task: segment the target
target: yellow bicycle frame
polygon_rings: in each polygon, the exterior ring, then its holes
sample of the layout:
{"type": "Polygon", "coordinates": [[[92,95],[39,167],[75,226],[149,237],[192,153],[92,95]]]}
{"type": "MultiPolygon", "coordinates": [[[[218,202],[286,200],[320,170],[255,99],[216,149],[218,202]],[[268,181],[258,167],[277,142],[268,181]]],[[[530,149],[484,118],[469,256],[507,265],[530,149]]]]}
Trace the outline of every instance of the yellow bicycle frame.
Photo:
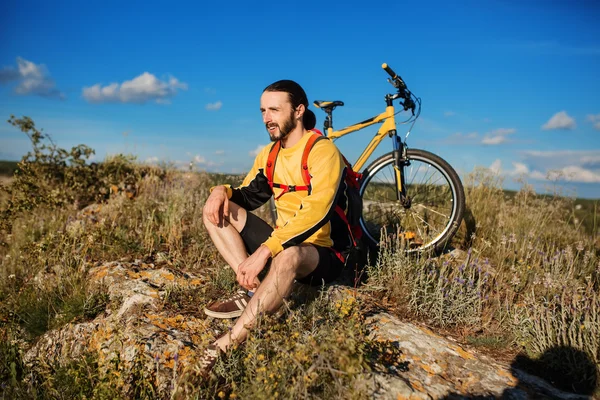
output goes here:
{"type": "MultiPolygon", "coordinates": [[[[395,113],[394,105],[386,107],[386,111],[374,117],[364,121],[336,131],[334,131],[332,127],[328,127],[326,135],[331,139],[336,139],[352,132],[354,132],[383,121],[382,125],[376,134],[372,139],[353,166],[353,171],[361,171],[366,162],[384,138],[387,135],[391,132],[396,132],[395,113]]],[[[396,178],[398,193],[401,193],[402,189],[401,171],[395,165],[396,178]]]]}

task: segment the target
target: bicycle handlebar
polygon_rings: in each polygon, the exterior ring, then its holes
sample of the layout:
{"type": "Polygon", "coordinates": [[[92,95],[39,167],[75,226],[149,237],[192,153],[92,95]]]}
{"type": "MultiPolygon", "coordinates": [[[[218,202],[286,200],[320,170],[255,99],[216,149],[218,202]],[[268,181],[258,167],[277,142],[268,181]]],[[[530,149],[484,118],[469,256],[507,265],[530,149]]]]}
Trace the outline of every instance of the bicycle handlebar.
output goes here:
{"type": "Polygon", "coordinates": [[[382,66],[382,67],[394,80],[397,76],[397,74],[389,67],[387,63],[383,63],[382,66]]]}
{"type": "Polygon", "coordinates": [[[403,89],[407,89],[405,82],[403,81],[401,77],[396,74],[388,65],[387,63],[383,63],[382,68],[391,76],[392,80],[387,80],[395,87],[400,90],[403,89]]]}
{"type": "Polygon", "coordinates": [[[383,63],[382,67],[392,78],[387,80],[398,90],[398,96],[402,98],[405,101],[400,103],[403,107],[406,112],[410,108],[414,116],[414,111],[416,106],[415,102],[411,98],[411,93],[408,89],[405,83],[400,76],[399,76],[389,67],[387,63],[383,63]]]}

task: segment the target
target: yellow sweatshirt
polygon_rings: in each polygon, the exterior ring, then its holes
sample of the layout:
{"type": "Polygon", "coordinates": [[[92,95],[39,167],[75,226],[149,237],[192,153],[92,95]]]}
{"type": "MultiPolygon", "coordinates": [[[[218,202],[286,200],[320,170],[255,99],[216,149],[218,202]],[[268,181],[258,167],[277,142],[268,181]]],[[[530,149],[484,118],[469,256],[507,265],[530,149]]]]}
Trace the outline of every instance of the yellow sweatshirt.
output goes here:
{"type": "MultiPolygon", "coordinates": [[[[342,210],[346,209],[345,183],[344,176],[346,167],[338,148],[329,140],[319,140],[314,144],[307,161],[309,172],[311,176],[310,191],[297,191],[285,193],[276,201],[277,215],[276,228],[269,239],[264,243],[270,250],[273,257],[285,248],[303,243],[309,243],[325,247],[332,247],[341,253],[349,248],[351,241],[346,223],[335,213],[335,206],[340,205],[342,210]]],[[[272,145],[268,145],[257,155],[252,168],[240,186],[236,188],[226,185],[229,199],[249,211],[259,207],[269,200],[273,193],[277,197],[284,190],[277,188],[271,190],[266,175],[267,160],[272,145]]],[[[306,143],[313,132],[307,131],[300,141],[290,148],[281,148],[276,161],[272,180],[278,184],[304,186],[301,161],[306,143]]]]}

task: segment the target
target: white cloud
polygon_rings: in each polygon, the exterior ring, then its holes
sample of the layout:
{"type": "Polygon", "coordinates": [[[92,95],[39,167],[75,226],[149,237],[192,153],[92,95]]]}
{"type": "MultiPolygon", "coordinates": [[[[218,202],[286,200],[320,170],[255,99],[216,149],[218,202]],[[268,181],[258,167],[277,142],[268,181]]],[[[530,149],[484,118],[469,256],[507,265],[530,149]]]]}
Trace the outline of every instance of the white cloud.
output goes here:
{"type": "Polygon", "coordinates": [[[225,153],[225,151],[223,150],[216,150],[215,153],[215,155],[224,155],[225,153]]]}
{"type": "Polygon", "coordinates": [[[482,139],[481,143],[485,145],[499,145],[497,144],[505,143],[509,141],[506,136],[512,134],[516,132],[516,128],[498,128],[487,133],[482,139]]]}
{"type": "Polygon", "coordinates": [[[584,168],[595,170],[600,170],[600,150],[561,150],[559,151],[525,151],[522,154],[526,162],[534,165],[540,169],[560,169],[570,165],[578,165],[584,168]]]}
{"type": "Polygon", "coordinates": [[[542,127],[543,130],[566,129],[574,129],[576,126],[575,120],[566,113],[566,111],[560,111],[552,116],[542,127]]]}
{"type": "Polygon", "coordinates": [[[460,132],[459,132],[449,136],[446,140],[447,142],[452,143],[463,143],[475,140],[479,136],[477,132],[473,132],[464,134],[460,132]]]}
{"type": "Polygon", "coordinates": [[[195,155],[193,158],[192,162],[200,166],[207,167],[214,167],[220,165],[221,165],[221,163],[217,163],[211,160],[209,160],[205,157],[201,155],[195,155]]]}
{"type": "Polygon", "coordinates": [[[505,173],[510,176],[517,176],[524,175],[532,179],[539,180],[566,181],[576,183],[600,183],[600,150],[562,150],[560,151],[527,151],[522,153],[523,162],[513,162],[514,169],[505,173]]]}
{"type": "Polygon", "coordinates": [[[95,85],[83,88],[83,96],[89,103],[135,103],[142,104],[151,101],[161,104],[168,104],[171,98],[175,96],[178,90],[187,90],[188,86],[174,77],[169,77],[167,81],[162,81],[152,74],[145,72],[131,80],[120,83],[112,83],[104,87],[100,84],[95,85]]]}
{"type": "Polygon", "coordinates": [[[158,163],[159,159],[157,156],[152,156],[154,157],[149,157],[144,161],[147,163],[158,163]]]}
{"type": "Polygon", "coordinates": [[[600,114],[595,114],[597,115],[588,115],[587,117],[587,121],[591,122],[596,130],[600,130],[600,114]]]}
{"type": "Polygon", "coordinates": [[[585,169],[578,166],[568,166],[564,168],[563,167],[562,171],[566,176],[572,180],[577,182],[594,183],[600,183],[600,172],[595,172],[591,170],[585,169]]]}
{"type": "Polygon", "coordinates": [[[13,91],[20,95],[36,95],[44,97],[64,99],[65,95],[57,89],[54,80],[51,78],[48,70],[44,64],[36,64],[17,56],[17,67],[4,67],[0,72],[0,83],[7,84],[13,82],[19,82],[13,91]]]}
{"type": "Polygon", "coordinates": [[[500,174],[502,171],[502,163],[500,159],[497,159],[490,165],[489,170],[492,172],[496,174],[500,174]]]}
{"type": "Polygon", "coordinates": [[[215,111],[220,110],[222,106],[222,102],[220,101],[218,101],[214,103],[208,103],[205,108],[210,111],[215,111]]]}
{"type": "Polygon", "coordinates": [[[451,117],[456,115],[456,113],[452,111],[445,111],[444,114],[445,117],[451,117]]]}
{"type": "Polygon", "coordinates": [[[258,145],[256,149],[249,152],[249,155],[253,157],[256,157],[265,146],[266,148],[266,145],[258,145]]]}
{"type": "Polygon", "coordinates": [[[514,169],[511,173],[513,175],[525,175],[529,174],[529,169],[526,164],[521,163],[517,162],[512,162],[514,169]]]}
{"type": "Polygon", "coordinates": [[[505,143],[507,140],[505,136],[487,136],[483,138],[481,143],[487,145],[497,145],[503,143],[505,143]]]}

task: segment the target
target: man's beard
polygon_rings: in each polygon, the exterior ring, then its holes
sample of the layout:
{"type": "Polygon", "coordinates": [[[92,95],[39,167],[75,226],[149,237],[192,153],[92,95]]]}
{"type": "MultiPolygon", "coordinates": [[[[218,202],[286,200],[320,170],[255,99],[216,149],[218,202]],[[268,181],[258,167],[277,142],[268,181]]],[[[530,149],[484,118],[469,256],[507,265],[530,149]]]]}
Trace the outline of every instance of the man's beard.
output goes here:
{"type": "Polygon", "coordinates": [[[265,124],[270,137],[270,140],[274,142],[278,140],[281,140],[285,138],[297,127],[298,121],[294,117],[294,111],[290,115],[289,119],[285,120],[281,128],[278,123],[273,123],[265,124]],[[268,129],[273,126],[277,126],[279,133],[278,137],[275,132],[275,134],[271,134],[268,129]]]}

